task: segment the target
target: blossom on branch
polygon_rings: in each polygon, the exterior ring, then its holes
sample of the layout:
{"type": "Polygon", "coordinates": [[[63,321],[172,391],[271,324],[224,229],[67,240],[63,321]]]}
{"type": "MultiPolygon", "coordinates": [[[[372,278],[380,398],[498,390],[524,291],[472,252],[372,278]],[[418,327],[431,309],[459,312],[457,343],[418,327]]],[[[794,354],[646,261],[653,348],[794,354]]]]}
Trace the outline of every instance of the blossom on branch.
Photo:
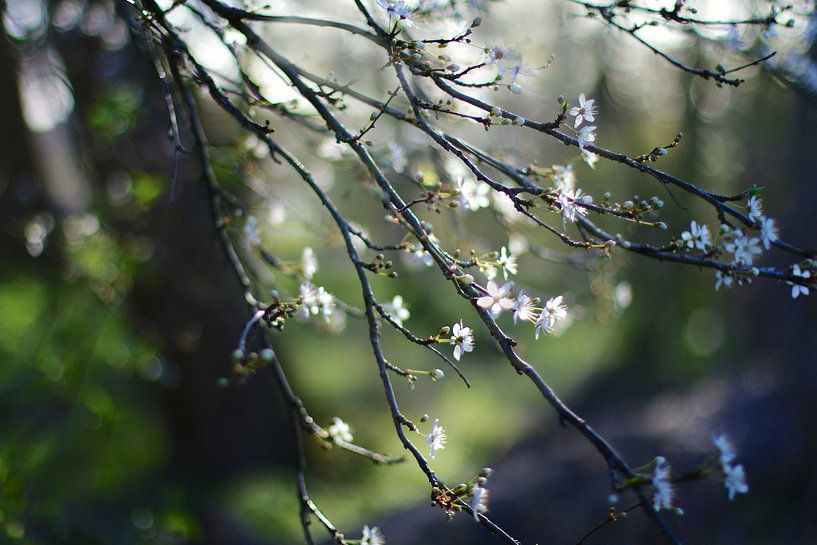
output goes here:
{"type": "Polygon", "coordinates": [[[333,424],[329,427],[328,431],[333,440],[337,442],[353,442],[353,436],[351,432],[349,424],[338,417],[333,417],[333,424]]]}
{"type": "Polygon", "coordinates": [[[434,459],[437,450],[441,450],[445,448],[444,446],[446,441],[446,433],[442,426],[439,425],[439,418],[434,420],[431,433],[426,436],[426,440],[429,445],[429,456],[434,459]]]}
{"type": "Polygon", "coordinates": [[[403,325],[403,321],[408,319],[410,316],[410,312],[404,305],[404,301],[402,295],[395,295],[390,303],[387,303],[383,305],[384,310],[390,315],[394,322],[401,326],[403,325]]]}
{"type": "Polygon", "coordinates": [[[682,232],[681,237],[684,242],[684,245],[689,249],[698,249],[704,251],[711,245],[711,239],[708,226],[701,224],[699,225],[694,219],[690,226],[690,231],[686,231],[682,232]]]}
{"type": "Polygon", "coordinates": [[[364,526],[362,530],[362,537],[360,541],[360,545],[385,545],[386,542],[385,538],[378,527],[374,527],[364,526]]]}
{"type": "Polygon", "coordinates": [[[450,341],[454,346],[454,357],[458,362],[461,358],[463,352],[470,352],[473,350],[475,343],[472,330],[470,327],[464,326],[461,320],[452,326],[452,334],[450,341]]]}
{"type": "Polygon", "coordinates": [[[567,318],[567,308],[562,302],[563,296],[559,296],[549,299],[546,303],[544,308],[535,323],[535,338],[538,339],[540,332],[549,333],[553,332],[558,321],[567,318]]]}
{"type": "Polygon", "coordinates": [[[595,120],[595,115],[597,112],[594,105],[594,99],[586,99],[584,93],[580,93],[579,98],[579,106],[571,107],[568,111],[568,115],[575,117],[574,125],[574,129],[576,129],[581,125],[583,121],[592,122],[595,120]]]}
{"type": "MultiPolygon", "coordinates": [[[[792,287],[791,294],[792,298],[796,298],[800,295],[809,295],[809,287],[798,284],[792,283],[792,287]]],[[[809,279],[811,275],[810,271],[803,271],[797,263],[792,268],[792,276],[804,279],[809,279]]]]}
{"type": "Polygon", "coordinates": [[[581,151],[585,151],[585,146],[589,143],[593,143],[596,138],[595,132],[597,128],[596,126],[590,126],[586,125],[582,127],[577,136],[577,140],[578,146],[581,151]]]}
{"type": "Polygon", "coordinates": [[[655,510],[666,509],[673,508],[672,501],[674,493],[670,480],[670,476],[671,468],[664,457],[660,456],[655,458],[656,465],[652,482],[654,489],[654,496],[653,505],[655,510]]]}
{"type": "Polygon", "coordinates": [[[498,317],[502,312],[513,308],[513,300],[508,297],[512,286],[512,282],[507,282],[500,287],[492,280],[487,283],[485,290],[487,294],[477,299],[477,305],[482,308],[488,310],[494,318],[498,317]]]}

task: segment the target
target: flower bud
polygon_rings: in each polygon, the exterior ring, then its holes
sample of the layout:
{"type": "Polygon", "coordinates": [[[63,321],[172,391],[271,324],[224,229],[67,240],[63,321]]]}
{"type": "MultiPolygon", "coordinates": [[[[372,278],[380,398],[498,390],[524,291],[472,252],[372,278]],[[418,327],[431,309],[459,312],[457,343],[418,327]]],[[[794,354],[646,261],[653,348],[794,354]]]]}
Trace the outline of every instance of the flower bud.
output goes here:
{"type": "Polygon", "coordinates": [[[444,372],[440,369],[434,369],[431,375],[434,380],[439,380],[445,377],[444,372]]]}

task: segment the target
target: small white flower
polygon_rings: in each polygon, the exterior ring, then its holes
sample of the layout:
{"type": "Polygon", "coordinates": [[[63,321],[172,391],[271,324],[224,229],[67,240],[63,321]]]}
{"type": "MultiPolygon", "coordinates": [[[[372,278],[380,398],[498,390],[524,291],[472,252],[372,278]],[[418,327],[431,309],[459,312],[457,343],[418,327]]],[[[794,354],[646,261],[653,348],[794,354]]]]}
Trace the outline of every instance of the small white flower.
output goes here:
{"type": "MultiPolygon", "coordinates": [[[[801,285],[792,283],[792,289],[791,294],[792,298],[796,298],[800,295],[809,295],[809,287],[801,285]]],[[[810,271],[802,271],[799,264],[795,264],[792,269],[792,275],[799,278],[805,279],[809,279],[811,275],[810,271]]]]}
{"type": "Polygon", "coordinates": [[[587,214],[587,209],[580,206],[575,206],[577,201],[582,202],[582,193],[580,189],[562,191],[559,196],[559,200],[564,222],[576,222],[579,216],[583,216],[587,214]]]}
{"type": "Polygon", "coordinates": [[[383,305],[384,310],[387,312],[398,325],[402,326],[404,320],[406,320],[410,317],[410,313],[404,305],[404,301],[402,295],[395,295],[390,303],[383,305]]]}
{"type": "Polygon", "coordinates": [[[724,273],[720,271],[716,271],[716,282],[715,286],[716,292],[722,285],[727,288],[731,288],[733,283],[733,279],[732,275],[728,273],[724,273]]]}
{"type": "Polygon", "coordinates": [[[385,538],[378,527],[372,527],[364,526],[362,532],[362,537],[360,541],[360,545],[385,545],[385,538]]]}
{"type": "Polygon", "coordinates": [[[760,219],[761,238],[764,248],[768,250],[770,247],[771,242],[778,240],[778,236],[777,227],[774,220],[770,218],[764,217],[760,219]]]}
{"type": "Polygon", "coordinates": [[[654,502],[654,509],[657,511],[663,508],[668,509],[672,509],[672,498],[674,492],[671,485],[670,478],[671,468],[664,457],[659,456],[655,458],[656,464],[655,471],[652,480],[652,484],[655,489],[654,502]]]}
{"type": "Polygon", "coordinates": [[[755,196],[751,196],[747,202],[747,206],[748,214],[749,218],[753,221],[757,221],[761,219],[763,214],[762,207],[762,200],[755,196]]]}
{"type": "Polygon", "coordinates": [[[695,248],[704,251],[711,245],[711,238],[708,226],[703,224],[699,225],[693,220],[690,226],[690,231],[685,231],[680,235],[687,248],[691,249],[695,248]]]}
{"type": "Polygon", "coordinates": [[[486,261],[480,261],[479,266],[480,272],[483,273],[487,280],[492,280],[496,278],[497,274],[497,269],[494,264],[486,261]]]}
{"type": "Polygon", "coordinates": [[[594,104],[594,99],[586,99],[584,94],[580,92],[579,99],[579,106],[574,106],[568,110],[568,114],[575,117],[574,129],[579,127],[583,121],[594,122],[596,111],[594,104]]]}
{"type": "Polygon", "coordinates": [[[553,179],[556,189],[562,192],[574,190],[576,179],[575,174],[572,166],[552,165],[553,175],[553,179]]]}
{"type": "Polygon", "coordinates": [[[311,247],[304,247],[301,258],[301,265],[304,277],[310,280],[318,270],[318,263],[313,250],[311,247]]]}
{"type": "Polygon", "coordinates": [[[328,292],[322,287],[318,287],[317,294],[317,298],[321,313],[325,321],[329,322],[332,315],[335,309],[335,296],[328,292]]]}
{"type": "Polygon", "coordinates": [[[472,499],[471,500],[470,506],[473,512],[473,517],[475,521],[479,521],[478,515],[487,512],[488,508],[489,491],[487,488],[475,484],[471,490],[472,499]]]}
{"type": "Polygon", "coordinates": [[[584,146],[589,143],[594,143],[596,136],[595,132],[597,128],[596,126],[590,126],[586,125],[581,128],[578,134],[577,138],[577,142],[579,147],[581,151],[585,151],[584,146]]]}
{"type": "Polygon", "coordinates": [[[490,201],[488,196],[490,192],[490,187],[486,184],[479,184],[469,179],[461,177],[457,179],[456,185],[460,196],[460,203],[462,207],[475,212],[481,208],[486,208],[490,206],[490,201]]]}
{"type": "Polygon", "coordinates": [[[500,251],[500,255],[497,262],[503,273],[504,280],[507,280],[509,274],[513,275],[517,273],[517,262],[516,257],[512,255],[508,252],[506,247],[502,247],[500,251]]]}
{"type": "Polygon", "coordinates": [[[487,294],[477,299],[477,305],[484,309],[488,309],[494,318],[498,317],[502,312],[513,308],[513,300],[508,297],[510,291],[512,286],[512,282],[507,282],[500,287],[491,279],[487,284],[486,288],[487,294]]]}
{"type": "Polygon", "coordinates": [[[760,244],[760,239],[756,237],[750,237],[746,235],[739,229],[735,229],[732,233],[732,240],[725,243],[725,249],[730,253],[734,254],[735,262],[744,265],[752,265],[755,256],[763,253],[760,244]]]}
{"type": "Polygon", "coordinates": [[[519,94],[523,91],[520,82],[524,77],[534,77],[538,74],[538,70],[524,67],[522,63],[522,56],[513,50],[513,47],[503,47],[495,46],[486,50],[488,57],[485,62],[488,64],[496,64],[498,74],[501,79],[509,78],[509,89],[515,94],[519,94]]]}
{"type": "Polygon", "coordinates": [[[463,352],[472,352],[475,344],[472,329],[463,325],[462,320],[452,326],[452,335],[450,339],[451,343],[454,345],[454,357],[458,362],[461,358],[463,352]]]}
{"type": "Polygon", "coordinates": [[[409,27],[415,27],[414,23],[409,20],[409,18],[414,11],[409,8],[404,0],[377,0],[378,5],[385,10],[390,17],[394,16],[402,20],[405,25],[409,27]]]}
{"type": "Polygon", "coordinates": [[[724,476],[724,484],[728,491],[729,495],[729,501],[733,500],[736,493],[747,493],[749,489],[746,480],[745,472],[743,466],[739,464],[734,466],[732,463],[736,457],[736,453],[730,441],[723,434],[712,439],[713,443],[719,452],[719,459],[724,476]]]}
{"type": "Polygon", "coordinates": [[[746,479],[745,471],[742,465],[740,464],[732,466],[727,464],[723,467],[725,475],[724,484],[728,491],[729,500],[732,501],[737,493],[748,493],[749,489],[746,479]]]}
{"type": "Polygon", "coordinates": [[[719,459],[722,465],[730,464],[736,458],[736,454],[731,443],[725,435],[721,435],[716,437],[713,437],[712,442],[719,452],[719,459]]]}
{"type": "Polygon", "coordinates": [[[514,324],[520,319],[523,321],[530,321],[535,319],[535,310],[534,301],[527,295],[520,291],[514,303],[513,312],[514,324]]]}
{"type": "Polygon", "coordinates": [[[312,315],[322,314],[325,321],[329,322],[332,315],[335,309],[335,300],[334,296],[322,287],[316,287],[308,281],[303,281],[299,287],[299,297],[304,318],[308,318],[312,315]]]}
{"type": "Polygon", "coordinates": [[[598,156],[590,152],[584,150],[580,153],[582,154],[582,158],[585,162],[591,169],[595,169],[595,166],[598,161],[598,156]]]}
{"type": "Polygon", "coordinates": [[[434,420],[431,434],[425,436],[430,448],[429,455],[434,460],[436,451],[444,449],[444,447],[446,440],[446,433],[441,425],[439,425],[439,420],[438,418],[434,420]]]}
{"type": "MultiPolygon", "coordinates": [[[[317,305],[317,290],[315,286],[307,281],[300,284],[299,289],[299,295],[302,307],[302,311],[305,318],[309,317],[312,311],[312,307],[317,305]]],[[[319,311],[316,309],[315,314],[319,311]]]]}
{"type": "Polygon", "coordinates": [[[535,323],[535,338],[538,339],[540,332],[550,333],[554,331],[557,321],[567,318],[567,308],[562,302],[563,296],[559,296],[549,299],[546,303],[544,308],[535,323]]]}
{"type": "Polygon", "coordinates": [[[333,424],[329,427],[328,431],[333,440],[337,442],[353,442],[353,435],[351,434],[350,427],[347,423],[338,417],[333,417],[333,424]]]}

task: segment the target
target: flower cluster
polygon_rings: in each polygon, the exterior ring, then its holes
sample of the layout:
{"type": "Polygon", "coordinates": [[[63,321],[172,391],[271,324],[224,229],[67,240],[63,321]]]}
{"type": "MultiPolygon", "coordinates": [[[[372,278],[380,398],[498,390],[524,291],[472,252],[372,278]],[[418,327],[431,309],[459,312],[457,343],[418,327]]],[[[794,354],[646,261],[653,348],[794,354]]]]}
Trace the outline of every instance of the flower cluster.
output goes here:
{"type": "Polygon", "coordinates": [[[534,324],[536,338],[538,339],[540,332],[553,333],[558,322],[567,318],[567,307],[562,303],[563,297],[559,296],[548,299],[543,307],[539,307],[539,299],[533,299],[521,291],[515,297],[511,295],[512,282],[507,282],[500,286],[490,279],[484,289],[485,294],[477,299],[476,304],[489,312],[493,318],[498,318],[504,311],[512,311],[515,323],[520,320],[529,322],[534,324]]]}
{"type": "Polygon", "coordinates": [[[708,226],[704,224],[699,224],[693,220],[690,226],[690,230],[682,232],[681,237],[684,247],[688,249],[695,249],[705,251],[712,245],[712,242],[708,226]]]}
{"type": "Polygon", "coordinates": [[[328,433],[333,440],[337,442],[353,442],[353,436],[349,424],[338,417],[333,417],[333,424],[328,429],[328,433]]]}
{"type": "Polygon", "coordinates": [[[332,315],[336,308],[335,296],[326,291],[323,287],[314,285],[308,281],[303,281],[299,287],[299,299],[302,309],[302,317],[307,318],[314,316],[321,315],[326,322],[329,322],[332,315]]]}

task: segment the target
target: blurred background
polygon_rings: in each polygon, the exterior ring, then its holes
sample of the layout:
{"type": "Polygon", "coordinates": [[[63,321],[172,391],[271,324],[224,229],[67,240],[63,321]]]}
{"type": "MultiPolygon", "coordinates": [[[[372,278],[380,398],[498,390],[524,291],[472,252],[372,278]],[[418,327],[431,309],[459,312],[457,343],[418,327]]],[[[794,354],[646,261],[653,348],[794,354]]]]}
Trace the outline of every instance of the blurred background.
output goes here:
{"type": "MultiPolygon", "coordinates": [[[[0,64],[0,542],[43,544],[302,543],[293,467],[295,460],[286,408],[267,368],[242,385],[220,386],[248,312],[214,236],[206,194],[194,154],[182,155],[174,202],[170,204],[173,151],[161,87],[145,50],[131,35],[128,3],[103,0],[4,0],[0,64]]],[[[473,214],[421,212],[447,247],[497,249],[521,232],[519,285],[544,298],[564,294],[571,310],[570,328],[535,342],[532,329],[501,322],[519,340],[520,350],[562,397],[636,466],[664,454],[677,472],[692,468],[710,453],[713,432],[731,436],[747,473],[751,493],[729,502],[722,483],[712,479],[679,487],[676,503],[686,514],[668,518],[685,542],[707,544],[811,544],[817,535],[817,395],[817,307],[813,297],[791,299],[788,286],[767,282],[715,292],[712,272],[619,254],[612,260],[593,260],[485,209],[473,214]]],[[[685,133],[682,145],[660,161],[659,168],[724,194],[764,185],[765,213],[777,221],[784,239],[800,247],[817,247],[817,81],[814,19],[811,2],[796,3],[794,28],[682,31],[653,28],[646,37],[691,65],[738,67],[768,49],[780,51],[772,64],[742,71],[743,85],[726,89],[682,73],[569,2],[503,1],[464,7],[464,16],[418,22],[417,37],[440,37],[466,28],[476,13],[484,20],[470,47],[450,54],[474,60],[485,45],[513,46],[530,68],[551,66],[522,81],[523,93],[483,90],[480,95],[534,120],[555,118],[559,94],[574,102],[581,91],[599,103],[597,144],[634,157],[685,133]]],[[[492,466],[490,516],[524,543],[574,543],[607,516],[609,491],[604,461],[576,432],[563,428],[529,383],[515,374],[482,329],[476,328],[477,350],[462,360],[471,390],[455,379],[394,383],[405,415],[440,417],[449,439],[432,466],[449,484],[467,480],[483,467],[492,466]]],[[[305,245],[313,247],[321,264],[315,280],[352,306],[360,302],[360,291],[330,218],[289,169],[271,162],[212,102],[200,97],[217,175],[257,219],[261,241],[283,260],[297,262],[305,245]]],[[[426,480],[412,463],[386,467],[307,440],[308,479],[313,499],[350,539],[366,524],[380,526],[390,543],[490,543],[496,540],[464,515],[450,521],[429,505],[426,480]]],[[[350,423],[357,443],[388,454],[400,455],[362,320],[349,315],[343,323],[292,322],[272,339],[295,390],[321,425],[338,416],[350,423]]],[[[665,201],[666,234],[607,224],[641,241],[679,235],[693,218],[717,229],[715,212],[676,190],[673,198],[653,180],[601,160],[593,171],[564,146],[513,127],[483,128],[441,121],[442,126],[521,165],[575,164],[579,187],[597,196],[608,190],[617,198],[657,196],[665,201]]],[[[252,114],[271,121],[277,137],[305,161],[345,214],[381,243],[399,241],[354,161],[326,135],[313,133],[263,111],[252,114]]],[[[284,54],[314,74],[334,76],[382,99],[395,84],[372,44],[332,29],[267,24],[262,33],[284,54]]],[[[400,293],[412,311],[406,325],[423,337],[462,318],[476,326],[467,304],[423,266],[397,258],[399,280],[373,279],[382,302],[400,293]]],[[[409,199],[418,191],[400,175],[453,176],[429,158],[427,140],[409,128],[385,120],[371,133],[372,149],[409,199]],[[402,166],[389,142],[397,142],[406,159],[402,166]]],[[[226,80],[236,75],[232,57],[180,7],[172,13],[198,58],[226,80]]],[[[662,538],[638,510],[593,535],[586,543],[656,543],[662,538]]],[[[361,24],[351,2],[276,2],[276,13],[318,15],[361,24]]],[[[268,96],[308,114],[293,92],[249,53],[242,59],[268,96]]],[[[417,369],[439,367],[431,355],[387,330],[384,348],[397,364],[417,369]]],[[[771,1],[691,1],[707,19],[769,12],[771,1]]],[[[249,248],[242,247],[259,289],[297,294],[297,285],[264,266],[249,248]]],[[[352,127],[365,127],[369,112],[350,101],[341,118],[352,127]]],[[[786,257],[771,251],[760,263],[786,265],[786,257]]],[[[237,217],[230,233],[241,241],[245,219],[237,217]]]]}

